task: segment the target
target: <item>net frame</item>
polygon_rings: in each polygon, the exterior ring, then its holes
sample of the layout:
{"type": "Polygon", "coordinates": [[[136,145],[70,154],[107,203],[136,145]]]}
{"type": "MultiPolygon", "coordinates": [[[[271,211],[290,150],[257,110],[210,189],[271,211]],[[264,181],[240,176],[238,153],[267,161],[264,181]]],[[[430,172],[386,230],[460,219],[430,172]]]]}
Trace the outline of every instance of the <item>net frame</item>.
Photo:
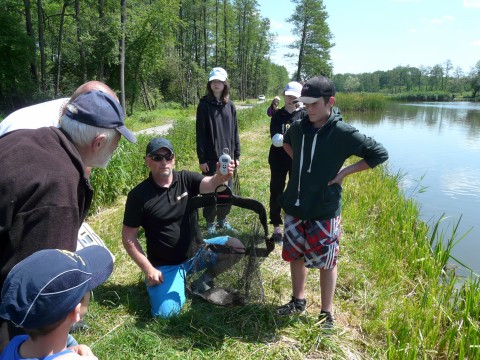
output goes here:
{"type": "MultiPolygon", "coordinates": [[[[232,303],[219,305],[235,305],[265,301],[265,294],[260,266],[265,259],[275,249],[275,243],[269,238],[266,211],[263,205],[255,199],[245,198],[235,195],[228,186],[224,185],[217,188],[214,194],[201,195],[191,198],[187,206],[187,211],[190,223],[190,248],[188,252],[189,257],[194,256],[199,249],[216,252],[225,258],[230,256],[231,262],[230,266],[215,277],[215,288],[224,290],[229,294],[233,294],[232,303]],[[236,233],[226,231],[218,235],[226,235],[240,240],[245,248],[244,253],[232,252],[225,246],[210,246],[205,244],[203,239],[207,237],[199,218],[198,210],[207,206],[231,206],[232,210],[229,216],[229,222],[238,227],[240,231],[236,233]]],[[[204,271],[199,271],[188,277],[186,281],[187,293],[195,295],[189,290],[202,275],[204,271]]],[[[209,300],[208,296],[201,296],[205,300],[215,303],[209,300]]],[[[204,260],[198,257],[198,261],[204,260]]]]}

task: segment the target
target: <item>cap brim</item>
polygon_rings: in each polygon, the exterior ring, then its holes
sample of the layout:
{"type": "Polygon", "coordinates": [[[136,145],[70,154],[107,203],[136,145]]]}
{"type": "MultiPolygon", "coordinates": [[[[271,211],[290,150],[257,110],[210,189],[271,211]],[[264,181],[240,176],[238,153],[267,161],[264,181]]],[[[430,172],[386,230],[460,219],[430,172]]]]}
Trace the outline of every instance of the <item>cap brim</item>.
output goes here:
{"type": "Polygon", "coordinates": [[[116,130],[120,132],[127,140],[133,143],[136,143],[137,140],[134,134],[124,126],[121,126],[116,128],[116,130]]]}
{"type": "Polygon", "coordinates": [[[295,103],[301,102],[305,104],[310,104],[314,103],[320,99],[321,97],[316,98],[310,97],[299,97],[292,102],[295,103]]]}
{"type": "Polygon", "coordinates": [[[227,78],[220,76],[214,76],[210,77],[208,81],[219,80],[223,82],[226,81],[227,78]]]}
{"type": "Polygon", "coordinates": [[[76,252],[82,259],[85,263],[87,270],[91,272],[92,276],[91,280],[87,284],[87,291],[92,290],[97,287],[103,283],[108,279],[111,274],[113,270],[113,259],[110,253],[107,249],[102,246],[98,245],[93,245],[82,249],[76,252]]]}
{"type": "Polygon", "coordinates": [[[301,94],[297,92],[289,90],[287,90],[286,92],[285,90],[285,95],[289,96],[293,96],[297,98],[300,97],[301,94]]]}

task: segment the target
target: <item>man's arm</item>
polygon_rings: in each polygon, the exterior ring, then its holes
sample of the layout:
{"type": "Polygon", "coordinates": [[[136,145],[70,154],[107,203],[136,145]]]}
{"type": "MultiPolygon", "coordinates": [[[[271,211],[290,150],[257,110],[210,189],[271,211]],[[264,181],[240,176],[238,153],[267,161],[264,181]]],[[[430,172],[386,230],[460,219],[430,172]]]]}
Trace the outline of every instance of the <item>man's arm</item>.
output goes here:
{"type": "Polygon", "coordinates": [[[158,285],[163,283],[163,274],[152,265],[146,256],[138,240],[138,232],[139,228],[134,228],[123,225],[122,230],[122,242],[124,247],[129,255],[145,274],[148,287],[149,286],[158,285]]]}
{"type": "Polygon", "coordinates": [[[219,169],[219,163],[217,163],[217,169],[216,173],[212,176],[207,176],[203,178],[200,184],[199,191],[202,194],[206,194],[215,192],[215,189],[219,186],[227,182],[233,175],[234,170],[236,166],[233,159],[228,166],[228,174],[224,175],[220,174],[219,169]]]}

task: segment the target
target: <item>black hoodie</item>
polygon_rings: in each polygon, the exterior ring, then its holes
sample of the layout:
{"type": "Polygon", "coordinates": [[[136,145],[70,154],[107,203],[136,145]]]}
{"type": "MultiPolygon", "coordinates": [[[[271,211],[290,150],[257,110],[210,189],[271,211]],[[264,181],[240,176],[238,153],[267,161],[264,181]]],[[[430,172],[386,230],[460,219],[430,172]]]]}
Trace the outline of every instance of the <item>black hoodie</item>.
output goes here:
{"type": "MultiPolygon", "coordinates": [[[[270,137],[272,138],[275,134],[279,134],[284,135],[287,130],[294,121],[301,119],[306,116],[306,111],[304,108],[296,109],[291,114],[283,107],[276,111],[271,120],[270,127],[270,137]]],[[[282,167],[289,163],[291,168],[291,160],[290,156],[286,153],[283,147],[276,147],[273,145],[271,145],[269,153],[269,164],[274,166],[278,164],[282,167]]]]}
{"type": "Polygon", "coordinates": [[[197,108],[196,121],[196,133],[197,153],[199,164],[210,162],[217,162],[219,157],[223,154],[223,149],[228,147],[230,156],[234,159],[240,159],[240,145],[236,113],[236,109],[232,101],[229,100],[226,104],[215,99],[211,100],[204,96],[201,99],[197,108]]]}

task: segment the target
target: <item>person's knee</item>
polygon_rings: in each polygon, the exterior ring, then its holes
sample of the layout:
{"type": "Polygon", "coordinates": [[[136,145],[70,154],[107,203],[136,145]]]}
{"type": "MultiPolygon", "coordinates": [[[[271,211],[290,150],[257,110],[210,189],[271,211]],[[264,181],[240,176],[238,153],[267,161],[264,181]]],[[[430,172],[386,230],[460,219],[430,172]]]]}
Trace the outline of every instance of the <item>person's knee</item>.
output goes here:
{"type": "Polygon", "coordinates": [[[186,300],[185,293],[185,284],[184,280],[185,276],[180,269],[176,269],[176,271],[164,271],[164,282],[160,285],[151,286],[147,288],[149,295],[151,314],[155,317],[167,318],[179,314],[186,300]]]}

